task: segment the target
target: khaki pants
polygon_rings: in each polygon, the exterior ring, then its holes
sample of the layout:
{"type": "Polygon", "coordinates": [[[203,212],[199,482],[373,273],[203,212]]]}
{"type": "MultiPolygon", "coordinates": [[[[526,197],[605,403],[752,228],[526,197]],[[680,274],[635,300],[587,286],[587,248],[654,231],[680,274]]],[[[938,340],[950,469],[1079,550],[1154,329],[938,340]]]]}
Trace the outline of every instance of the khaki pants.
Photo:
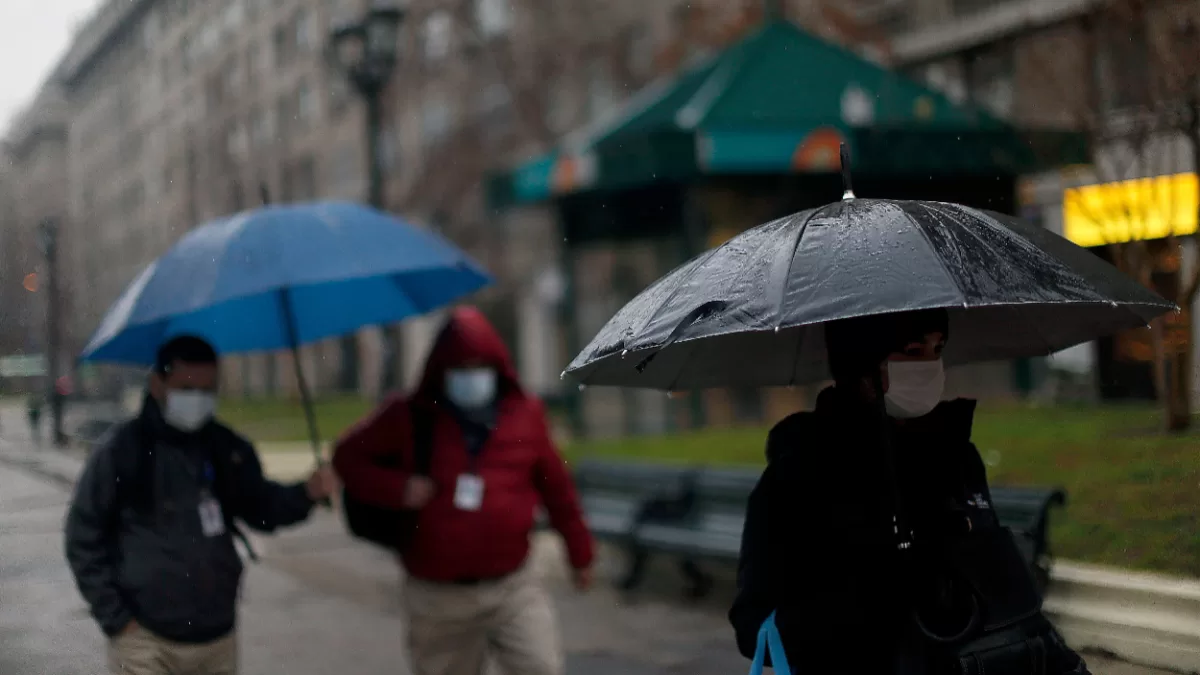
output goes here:
{"type": "Polygon", "coordinates": [[[136,627],[129,632],[112,639],[109,644],[109,669],[115,675],[237,675],[238,650],[236,635],[232,634],[209,643],[197,644],[176,643],[157,636],[141,627],[136,627]]]}
{"type": "Polygon", "coordinates": [[[404,593],[404,603],[408,621],[408,647],[414,675],[483,675],[489,657],[508,675],[563,675],[564,664],[557,624],[550,597],[527,564],[523,569],[501,580],[468,586],[431,583],[409,578],[404,593]]]}

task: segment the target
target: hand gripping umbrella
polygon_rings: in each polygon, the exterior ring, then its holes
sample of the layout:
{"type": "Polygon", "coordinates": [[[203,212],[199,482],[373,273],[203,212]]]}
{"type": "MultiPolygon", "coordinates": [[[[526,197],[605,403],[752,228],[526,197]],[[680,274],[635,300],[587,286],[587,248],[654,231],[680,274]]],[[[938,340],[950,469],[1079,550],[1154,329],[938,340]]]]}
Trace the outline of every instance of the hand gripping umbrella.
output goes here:
{"type": "Polygon", "coordinates": [[[143,366],[152,365],[159,346],[172,337],[190,334],[208,340],[219,354],[290,349],[294,357],[297,379],[316,458],[321,461],[319,432],[297,350],[304,344],[349,334],[365,326],[392,323],[445,306],[491,283],[486,272],[457,248],[435,234],[371,208],[344,202],[314,203],[265,207],[208,223],[191,232],[159,259],[148,266],[129,286],[110,309],[81,355],[81,360],[143,366]]]}
{"type": "Polygon", "coordinates": [[[563,373],[582,384],[678,390],[712,387],[792,385],[828,379],[823,323],[845,318],[932,308],[947,308],[952,336],[944,355],[947,365],[1042,355],[1126,329],[1140,327],[1175,307],[1091,253],[1044,229],[1001,214],[949,203],[855,198],[843,150],[844,197],[841,201],[760,225],[691,260],[666,275],[622,307],[563,373]]]}

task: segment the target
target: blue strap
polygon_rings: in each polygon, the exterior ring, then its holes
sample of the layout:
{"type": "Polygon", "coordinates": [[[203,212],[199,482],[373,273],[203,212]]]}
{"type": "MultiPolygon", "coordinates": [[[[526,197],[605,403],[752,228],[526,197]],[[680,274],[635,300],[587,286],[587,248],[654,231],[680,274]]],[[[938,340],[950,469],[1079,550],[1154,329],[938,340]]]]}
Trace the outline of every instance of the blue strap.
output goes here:
{"type": "Polygon", "coordinates": [[[772,612],[764,622],[758,634],[756,650],[750,671],[750,675],[762,675],[764,670],[766,657],[769,652],[775,675],[793,675],[790,667],[775,620],[775,612],[772,612]]]}

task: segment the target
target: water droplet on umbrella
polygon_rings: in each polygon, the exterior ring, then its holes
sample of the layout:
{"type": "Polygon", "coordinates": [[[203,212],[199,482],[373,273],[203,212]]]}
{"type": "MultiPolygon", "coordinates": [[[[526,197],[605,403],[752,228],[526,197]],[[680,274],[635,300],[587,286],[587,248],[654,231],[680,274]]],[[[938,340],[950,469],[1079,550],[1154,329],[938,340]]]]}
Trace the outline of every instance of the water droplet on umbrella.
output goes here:
{"type": "Polygon", "coordinates": [[[1115,301],[1110,301],[1110,306],[1115,308],[1118,307],[1118,303],[1115,301]]]}
{"type": "Polygon", "coordinates": [[[780,328],[781,327],[777,326],[774,328],[774,332],[776,333],[780,332],[780,328]]]}
{"type": "Polygon", "coordinates": [[[621,355],[622,359],[623,358],[629,353],[629,350],[625,349],[627,350],[622,350],[621,355]]]}

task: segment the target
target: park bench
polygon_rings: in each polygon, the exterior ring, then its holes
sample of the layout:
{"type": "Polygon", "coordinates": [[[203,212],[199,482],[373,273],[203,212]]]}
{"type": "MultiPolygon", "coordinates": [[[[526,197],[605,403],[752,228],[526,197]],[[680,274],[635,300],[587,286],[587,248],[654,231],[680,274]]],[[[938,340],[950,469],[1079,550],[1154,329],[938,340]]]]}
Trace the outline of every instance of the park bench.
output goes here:
{"type": "Polygon", "coordinates": [[[1025,559],[1029,563],[1042,591],[1048,586],[1050,575],[1049,522],[1050,511],[1056,507],[1066,507],[1066,492],[1059,488],[996,486],[991,488],[992,504],[1001,523],[1012,531],[1025,559]]]}
{"type": "Polygon", "coordinates": [[[690,483],[693,470],[686,467],[629,462],[617,463],[585,460],[576,467],[574,474],[584,516],[590,530],[596,538],[618,544],[630,551],[629,566],[620,585],[629,588],[636,586],[643,574],[646,551],[635,544],[634,535],[637,529],[648,523],[666,523],[688,515],[691,509],[690,483]]]}
{"type": "MultiPolygon", "coordinates": [[[[747,500],[760,474],[758,469],[687,469],[659,465],[589,462],[577,471],[577,480],[586,517],[596,537],[620,543],[630,554],[630,567],[621,585],[632,589],[640,581],[647,558],[653,553],[675,556],[688,583],[687,593],[695,598],[703,595],[712,585],[711,576],[702,571],[701,563],[730,563],[737,560],[747,500]]],[[[1002,524],[1013,531],[1024,556],[1043,590],[1049,579],[1048,521],[1051,508],[1065,505],[1065,492],[1054,488],[996,486],[992,490],[992,503],[1002,524]]]]}

